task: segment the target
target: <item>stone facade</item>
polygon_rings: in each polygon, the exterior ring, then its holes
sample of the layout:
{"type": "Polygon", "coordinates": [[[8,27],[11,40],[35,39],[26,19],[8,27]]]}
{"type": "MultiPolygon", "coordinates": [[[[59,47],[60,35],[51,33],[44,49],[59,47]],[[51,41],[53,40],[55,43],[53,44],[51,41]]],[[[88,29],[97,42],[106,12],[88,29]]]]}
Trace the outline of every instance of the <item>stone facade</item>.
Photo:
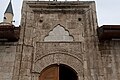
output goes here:
{"type": "Polygon", "coordinates": [[[21,23],[20,40],[17,42],[0,42],[0,80],[39,80],[39,76],[42,70],[48,66],[54,64],[63,64],[67,65],[72,68],[77,72],[78,80],[120,80],[120,67],[119,60],[120,62],[119,55],[120,57],[119,51],[120,47],[119,46],[120,42],[111,40],[112,41],[107,41],[99,42],[97,35],[97,31],[96,30],[98,25],[97,22],[95,3],[94,1],[87,1],[65,2],[54,2],[31,1],[25,1],[23,2],[22,13],[21,23]],[[62,30],[62,33],[60,32],[60,35],[55,33],[58,32],[62,30]],[[52,36],[52,40],[51,38],[44,39],[49,36],[52,36]],[[59,39],[59,36],[63,37],[59,39]],[[57,28],[56,29],[57,26],[61,26],[57,28]],[[70,36],[70,38],[67,37],[70,36]],[[52,33],[50,32],[53,31],[52,33]],[[55,36],[57,35],[58,37],[55,36]]]}

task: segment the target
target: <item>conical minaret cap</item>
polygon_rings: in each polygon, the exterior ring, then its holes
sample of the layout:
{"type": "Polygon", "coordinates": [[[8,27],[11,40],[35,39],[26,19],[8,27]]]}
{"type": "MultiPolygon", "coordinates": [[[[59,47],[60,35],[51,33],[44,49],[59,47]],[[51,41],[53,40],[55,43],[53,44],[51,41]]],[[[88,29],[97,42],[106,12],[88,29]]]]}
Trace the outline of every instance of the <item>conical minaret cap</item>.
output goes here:
{"type": "Polygon", "coordinates": [[[5,13],[10,13],[14,15],[13,12],[13,10],[11,0],[10,1],[6,10],[5,13]]]}

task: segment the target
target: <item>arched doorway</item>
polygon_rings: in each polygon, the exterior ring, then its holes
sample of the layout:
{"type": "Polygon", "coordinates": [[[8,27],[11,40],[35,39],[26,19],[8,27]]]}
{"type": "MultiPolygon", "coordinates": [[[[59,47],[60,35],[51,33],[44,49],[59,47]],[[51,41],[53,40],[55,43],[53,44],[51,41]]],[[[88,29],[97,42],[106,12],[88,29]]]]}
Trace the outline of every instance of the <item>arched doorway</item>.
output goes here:
{"type": "Polygon", "coordinates": [[[49,66],[42,71],[40,75],[39,80],[77,80],[78,79],[77,74],[72,68],[66,65],[62,64],[58,65],[54,64],[54,65],[49,66]]]}

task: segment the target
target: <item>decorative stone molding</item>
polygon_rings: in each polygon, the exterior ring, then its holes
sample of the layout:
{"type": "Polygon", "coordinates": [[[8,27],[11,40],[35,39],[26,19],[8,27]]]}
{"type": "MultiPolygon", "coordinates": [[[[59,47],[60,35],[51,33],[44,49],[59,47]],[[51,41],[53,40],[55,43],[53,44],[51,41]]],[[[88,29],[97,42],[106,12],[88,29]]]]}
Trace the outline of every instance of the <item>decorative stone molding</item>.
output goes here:
{"type": "Polygon", "coordinates": [[[53,29],[53,30],[49,32],[48,36],[45,37],[44,41],[73,41],[73,38],[67,30],[65,30],[65,28],[59,24],[54,28],[53,29]]]}
{"type": "Polygon", "coordinates": [[[57,65],[62,64],[64,64],[69,66],[74,69],[77,73],[79,77],[83,77],[82,73],[83,75],[83,65],[82,61],[78,58],[74,56],[69,54],[59,53],[54,53],[47,55],[43,57],[40,59],[37,60],[39,61],[34,62],[33,70],[32,71],[34,75],[38,75],[38,77],[39,77],[38,73],[39,75],[41,71],[48,66],[52,65],[53,64],[59,64],[57,65]]]}

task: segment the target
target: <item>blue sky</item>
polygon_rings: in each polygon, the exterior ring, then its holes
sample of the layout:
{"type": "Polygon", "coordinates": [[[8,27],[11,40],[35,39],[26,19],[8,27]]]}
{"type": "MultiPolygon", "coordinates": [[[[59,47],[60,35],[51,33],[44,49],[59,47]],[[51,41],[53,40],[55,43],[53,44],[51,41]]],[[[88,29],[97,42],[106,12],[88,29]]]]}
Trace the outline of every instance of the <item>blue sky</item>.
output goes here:
{"type": "MultiPolygon", "coordinates": [[[[99,26],[104,25],[112,25],[110,24],[115,25],[120,25],[120,9],[119,11],[120,7],[120,0],[93,0],[96,1],[96,6],[97,14],[98,22],[99,26]]],[[[22,2],[24,0],[12,0],[14,14],[14,18],[15,22],[14,24],[17,26],[20,25],[21,12],[22,2]]],[[[3,20],[3,16],[6,8],[10,0],[0,0],[0,22],[4,21],[3,20]]],[[[79,0],[82,1],[89,1],[87,0],[79,0]]],[[[88,0],[90,1],[92,0],[88,0]]]]}

